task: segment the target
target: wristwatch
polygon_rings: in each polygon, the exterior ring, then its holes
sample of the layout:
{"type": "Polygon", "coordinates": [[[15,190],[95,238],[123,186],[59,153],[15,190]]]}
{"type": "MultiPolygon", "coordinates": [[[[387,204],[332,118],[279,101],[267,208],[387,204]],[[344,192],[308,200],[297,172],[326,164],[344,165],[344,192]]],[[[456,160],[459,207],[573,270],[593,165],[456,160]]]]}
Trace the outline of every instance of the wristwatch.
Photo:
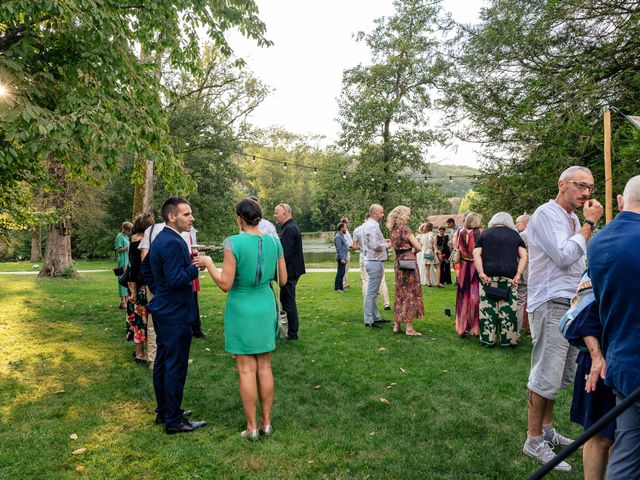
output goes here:
{"type": "Polygon", "coordinates": [[[592,221],[587,219],[587,220],[584,221],[584,223],[590,225],[591,229],[593,230],[595,226],[595,222],[592,221]]]}

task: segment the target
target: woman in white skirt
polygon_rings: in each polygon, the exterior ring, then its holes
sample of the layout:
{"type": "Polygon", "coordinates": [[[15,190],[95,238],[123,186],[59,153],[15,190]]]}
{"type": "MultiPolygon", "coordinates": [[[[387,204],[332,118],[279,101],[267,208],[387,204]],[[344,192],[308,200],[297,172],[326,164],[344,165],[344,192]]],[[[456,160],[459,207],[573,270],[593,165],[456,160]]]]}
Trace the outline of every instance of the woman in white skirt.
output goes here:
{"type": "Polygon", "coordinates": [[[435,240],[436,235],[432,232],[433,227],[432,223],[428,222],[420,225],[418,230],[419,234],[417,237],[422,246],[422,250],[416,256],[419,269],[421,284],[430,287],[434,286],[437,284],[435,266],[438,262],[435,253],[435,240]]]}

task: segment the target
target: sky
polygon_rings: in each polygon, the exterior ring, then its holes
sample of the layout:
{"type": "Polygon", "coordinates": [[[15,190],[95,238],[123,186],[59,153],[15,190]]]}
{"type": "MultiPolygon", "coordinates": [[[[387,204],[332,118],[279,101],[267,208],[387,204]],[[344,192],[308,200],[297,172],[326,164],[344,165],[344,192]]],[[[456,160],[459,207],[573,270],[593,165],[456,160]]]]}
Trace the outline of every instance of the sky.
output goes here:
{"type": "MultiPolygon", "coordinates": [[[[249,119],[257,127],[280,126],[294,133],[325,135],[329,144],[337,139],[340,129],[336,119],[338,115],[337,99],[340,95],[343,70],[369,61],[370,53],[364,44],[355,42],[352,35],[359,31],[371,32],[374,19],[393,14],[393,0],[257,0],[261,18],[267,26],[267,37],[275,43],[271,48],[261,48],[238,34],[229,35],[229,41],[237,56],[244,58],[249,69],[273,90],[249,119]]],[[[428,161],[449,164],[478,166],[473,144],[461,143],[446,150],[441,148],[431,149],[428,161]]],[[[443,0],[444,9],[450,11],[457,22],[471,23],[476,22],[484,0],[443,0]]]]}

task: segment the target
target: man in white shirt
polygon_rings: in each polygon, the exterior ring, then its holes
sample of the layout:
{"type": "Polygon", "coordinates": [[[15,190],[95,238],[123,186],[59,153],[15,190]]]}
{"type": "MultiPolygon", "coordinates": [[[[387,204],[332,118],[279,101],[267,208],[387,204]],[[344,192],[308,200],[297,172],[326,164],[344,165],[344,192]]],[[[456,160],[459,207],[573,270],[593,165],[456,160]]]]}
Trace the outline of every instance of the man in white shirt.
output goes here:
{"type": "MultiPolygon", "coordinates": [[[[363,299],[366,295],[368,284],[368,275],[365,268],[365,257],[362,245],[362,236],[364,229],[364,223],[353,230],[353,241],[352,248],[356,250],[359,249],[360,251],[359,257],[360,275],[362,283],[362,291],[363,299]]],[[[388,290],[384,275],[383,275],[379,290],[379,292],[382,297],[384,310],[390,310],[390,304],[388,290]]],[[[369,214],[367,213],[364,220],[365,223],[369,218],[369,214]]]]}
{"type": "Polygon", "coordinates": [[[377,305],[377,297],[381,282],[384,277],[384,263],[387,259],[387,248],[390,248],[390,241],[384,239],[379,224],[384,216],[383,206],[376,204],[370,206],[369,212],[370,218],[365,222],[362,237],[362,251],[365,257],[365,268],[369,279],[364,302],[364,319],[365,327],[374,328],[380,328],[379,323],[386,322],[380,315],[377,305]]]}
{"type": "MultiPolygon", "coordinates": [[[[527,230],[529,245],[528,310],[533,346],[528,384],[528,426],[527,439],[522,449],[525,453],[545,463],[549,462],[555,455],[549,444],[566,446],[573,441],[559,434],[552,425],[554,403],[559,390],[572,384],[575,374],[577,349],[569,345],[558,330],[559,321],[567,310],[584,271],[586,248],[595,224],[602,216],[603,208],[599,202],[589,198],[595,187],[591,171],[585,167],[574,166],[565,170],[558,179],[558,196],[539,207],[531,217],[527,230]],[[585,222],[582,227],[574,210],[583,207],[585,222]]],[[[570,465],[563,461],[555,469],[570,472],[570,465]]]]}

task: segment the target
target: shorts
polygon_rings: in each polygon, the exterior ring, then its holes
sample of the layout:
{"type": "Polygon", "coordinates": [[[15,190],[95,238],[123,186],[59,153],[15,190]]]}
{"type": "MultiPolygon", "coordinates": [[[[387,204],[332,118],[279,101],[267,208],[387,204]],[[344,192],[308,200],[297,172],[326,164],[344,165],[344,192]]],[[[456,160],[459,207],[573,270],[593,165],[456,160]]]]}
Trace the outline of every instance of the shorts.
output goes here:
{"type": "Polygon", "coordinates": [[[531,313],[529,318],[533,347],[531,358],[531,368],[528,381],[528,389],[546,399],[555,400],[560,389],[570,386],[573,382],[575,375],[578,349],[570,345],[559,331],[559,321],[569,308],[569,299],[557,298],[542,304],[531,313]]]}

